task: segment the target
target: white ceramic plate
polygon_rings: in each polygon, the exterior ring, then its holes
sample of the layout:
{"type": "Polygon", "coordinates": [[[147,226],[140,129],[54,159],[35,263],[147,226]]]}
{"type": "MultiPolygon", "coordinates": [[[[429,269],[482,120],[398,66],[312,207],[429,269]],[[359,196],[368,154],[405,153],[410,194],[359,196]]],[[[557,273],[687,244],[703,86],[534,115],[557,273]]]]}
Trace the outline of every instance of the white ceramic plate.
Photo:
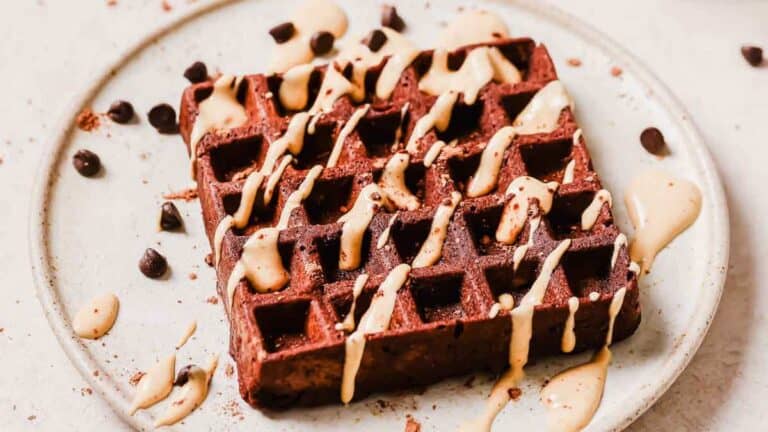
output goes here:
{"type": "MultiPolygon", "coordinates": [[[[123,57],[78,98],[58,130],[39,174],[37,196],[32,211],[31,245],[39,298],[61,345],[80,372],[127,422],[138,429],[151,429],[152,420],[168,402],[130,418],[124,414],[134,391],[127,381],[136,370],[145,370],[170,351],[190,321],[198,320],[197,335],[179,352],[178,367],[191,362],[204,363],[209,353],[220,353],[222,360],[207,401],[178,429],[201,430],[245,429],[263,431],[330,430],[401,430],[407,412],[422,422],[424,430],[450,431],[481,408],[492,378],[479,376],[471,387],[463,385],[467,377],[432,386],[423,395],[412,392],[374,397],[347,407],[335,406],[266,415],[240,402],[235,377],[226,377],[228,331],[221,304],[211,305],[204,300],[214,295],[215,273],[202,262],[208,250],[197,201],[179,205],[185,221],[186,233],[157,232],[156,220],[162,193],[189,187],[187,154],[178,136],[159,136],[145,121],[148,108],[161,101],[176,105],[186,84],[181,71],[194,60],[205,60],[212,68],[233,74],[264,70],[271,46],[266,30],[286,18],[296,0],[236,2],[200,7],[192,15],[150,36],[123,57]],[[77,308],[95,294],[113,290],[122,301],[118,321],[110,333],[98,341],[81,341],[72,332],[70,320],[77,308]],[[122,126],[105,122],[99,130],[88,134],[72,127],[75,114],[88,105],[102,111],[118,98],[130,100],[141,114],[141,124],[122,126]],[[168,257],[172,270],[167,280],[151,281],[137,271],[137,262],[145,247],[155,247],[168,257]],[[80,148],[89,148],[100,155],[106,170],[100,178],[84,179],[71,166],[71,155],[80,148]]],[[[699,346],[718,304],[727,265],[728,229],[726,205],[720,182],[706,149],[690,119],[668,90],[628,53],[580,21],[533,2],[485,2],[482,7],[497,11],[506,19],[513,35],[529,35],[547,44],[563,79],[576,101],[577,113],[596,167],[608,189],[614,192],[616,217],[624,230],[631,234],[620,193],[636,173],[653,166],[695,181],[702,189],[704,206],[697,222],[658,257],[652,274],[641,282],[643,321],[635,336],[617,345],[602,405],[588,429],[596,431],[622,429],[649,407],[673,382],[699,346]],[[646,154],[637,141],[639,132],[651,124],[663,130],[673,154],[661,161],[646,154]],[[565,65],[569,57],[582,59],[581,68],[565,65]],[[609,74],[612,66],[622,67],[624,73],[618,78],[609,74]]],[[[537,430],[546,424],[537,392],[545,378],[588,357],[584,354],[543,360],[528,368],[522,399],[509,405],[498,418],[495,430],[537,430]]],[[[440,25],[454,15],[462,1],[402,2],[397,6],[409,25],[407,35],[423,47],[430,46],[440,25]]],[[[378,25],[379,3],[340,1],[352,19],[348,37],[359,35],[378,25]]]]}

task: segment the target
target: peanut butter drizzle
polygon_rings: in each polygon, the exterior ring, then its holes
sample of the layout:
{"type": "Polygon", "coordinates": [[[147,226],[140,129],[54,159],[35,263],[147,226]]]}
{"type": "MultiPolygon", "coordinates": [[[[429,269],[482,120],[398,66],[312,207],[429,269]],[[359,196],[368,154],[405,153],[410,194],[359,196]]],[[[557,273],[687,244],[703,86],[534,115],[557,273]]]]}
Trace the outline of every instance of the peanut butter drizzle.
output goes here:
{"type": "Polygon", "coordinates": [[[339,134],[332,149],[331,153],[327,162],[326,167],[335,167],[341,154],[344,142],[357,126],[360,120],[365,116],[371,105],[366,104],[355,111],[344,125],[339,134]]]}
{"type": "Polygon", "coordinates": [[[488,11],[480,10],[466,10],[449,23],[442,31],[438,39],[438,47],[449,51],[463,46],[493,41],[504,38],[509,37],[508,29],[504,21],[496,14],[488,11]]]}
{"type": "Polygon", "coordinates": [[[161,360],[149,370],[146,374],[142,376],[137,386],[137,390],[130,408],[127,414],[132,415],[139,409],[144,409],[149,407],[166,398],[170,393],[173,387],[175,368],[176,355],[174,353],[161,360]]]}
{"type": "Polygon", "coordinates": [[[537,199],[540,211],[546,215],[551,209],[554,194],[558,186],[557,182],[552,182],[544,183],[532,177],[526,176],[521,176],[512,181],[507,188],[505,194],[512,197],[504,208],[499,225],[496,232],[496,237],[497,241],[507,244],[514,244],[528,217],[529,199],[537,199]]]}
{"type": "Polygon", "coordinates": [[[619,233],[615,239],[613,249],[611,260],[611,269],[614,269],[621,248],[627,246],[627,237],[623,233],[619,233]]]}
{"type": "Polygon", "coordinates": [[[336,330],[342,330],[349,333],[355,329],[355,323],[354,318],[355,314],[356,302],[367,282],[370,276],[366,273],[359,275],[356,279],[353,286],[353,296],[350,309],[345,318],[342,322],[335,325],[336,330]]]}
{"type": "MultiPolygon", "coordinates": [[[[574,179],[575,163],[575,159],[571,159],[567,165],[564,171],[564,175],[562,180],[562,184],[568,184],[572,183],[574,179]]],[[[580,144],[580,139],[582,135],[582,129],[577,129],[574,134],[572,139],[572,143],[573,149],[580,144]]]]}
{"type": "Polygon", "coordinates": [[[406,281],[411,268],[406,264],[400,264],[393,269],[381,284],[373,298],[369,307],[361,319],[357,329],[346,338],[345,345],[345,358],[340,395],[342,403],[348,404],[354,396],[355,386],[355,380],[364,352],[366,341],[366,335],[377,333],[387,330],[391,319],[395,304],[397,291],[401,288],[406,281]]]}
{"type": "Polygon", "coordinates": [[[223,75],[214,83],[212,92],[209,97],[202,101],[198,107],[198,114],[195,120],[190,136],[190,149],[191,171],[193,178],[197,155],[197,146],[206,133],[221,130],[228,130],[243,125],[248,119],[244,108],[237,99],[237,92],[243,77],[235,77],[231,75],[223,75]]]}
{"type": "Polygon", "coordinates": [[[352,81],[357,89],[353,97],[357,102],[365,98],[365,76],[368,69],[381,63],[384,58],[388,58],[375,84],[375,92],[377,97],[381,99],[389,99],[405,69],[409,66],[419,53],[418,49],[406,38],[401,33],[385,27],[380,29],[386,36],[386,42],[376,52],[372,52],[368,46],[358,40],[349,45],[341,51],[336,60],[341,64],[353,64],[352,81]]]}
{"type": "Polygon", "coordinates": [[[386,195],[377,185],[372,183],[364,187],[360,192],[352,208],[338,219],[338,222],[343,224],[340,242],[340,250],[338,266],[342,270],[355,270],[361,265],[361,251],[364,235],[377,209],[383,206],[389,206],[389,201],[386,195]]]}
{"type": "Polygon", "coordinates": [[[443,140],[438,140],[432,144],[427,152],[424,157],[423,164],[426,168],[429,168],[439,156],[446,144],[443,140]]]}
{"type": "Polygon", "coordinates": [[[701,193],[696,185],[686,180],[676,179],[665,173],[657,171],[648,171],[634,179],[625,193],[625,202],[631,220],[636,232],[630,246],[630,254],[632,261],[640,263],[641,273],[649,272],[655,257],[666,245],[695,222],[700,212],[702,201],[701,193]]]}
{"type": "Polygon", "coordinates": [[[187,327],[184,333],[181,337],[177,343],[175,347],[177,350],[184,346],[192,335],[194,334],[197,328],[197,322],[193,320],[187,327]]]}
{"type": "Polygon", "coordinates": [[[306,0],[296,11],[291,20],[295,29],[294,35],[287,41],[275,46],[273,57],[269,70],[276,73],[282,73],[295,66],[311,62],[316,57],[310,46],[310,39],[317,31],[329,31],[337,40],[345,34],[348,26],[348,21],[345,13],[337,4],[329,0],[306,0]]]}
{"type": "Polygon", "coordinates": [[[103,336],[111,329],[115,322],[118,314],[119,306],[119,300],[113,293],[103,294],[92,299],[85,305],[78,310],[72,321],[72,326],[75,332],[79,337],[87,339],[97,339],[103,336]]]}
{"type": "Polygon", "coordinates": [[[569,297],[568,302],[569,314],[565,324],[561,340],[561,352],[568,353],[572,352],[575,347],[576,341],[576,337],[574,329],[575,325],[575,315],[579,307],[579,299],[576,297],[569,297]]]}
{"type": "Polygon", "coordinates": [[[610,208],[612,205],[612,196],[607,190],[602,189],[596,193],[588,207],[583,212],[581,218],[581,230],[588,231],[593,227],[599,215],[604,203],[608,203],[610,208]]]}
{"type": "Polygon", "coordinates": [[[233,227],[235,223],[234,219],[231,215],[227,215],[222,219],[218,225],[214,233],[214,267],[217,267],[221,257],[221,248],[224,237],[227,231],[233,227]]]}
{"type": "Polygon", "coordinates": [[[316,99],[309,111],[309,114],[315,115],[331,111],[336,101],[341,97],[347,94],[351,94],[355,93],[357,88],[353,83],[349,81],[335,68],[333,64],[329,64],[325,71],[325,75],[316,99]]]}
{"type": "Polygon", "coordinates": [[[387,227],[382,232],[379,237],[377,241],[377,245],[376,246],[378,250],[385,246],[389,239],[391,229],[399,214],[399,212],[395,212],[390,218],[388,222],[387,227]]]}
{"type": "Polygon", "coordinates": [[[412,154],[417,151],[417,141],[429,132],[433,127],[442,132],[446,130],[450,123],[453,107],[457,100],[458,94],[453,91],[449,91],[440,95],[432,106],[427,114],[419,119],[416,123],[406,146],[407,151],[412,154]]]}
{"type": "Polygon", "coordinates": [[[264,189],[263,198],[263,202],[265,206],[270,204],[276,187],[279,181],[288,165],[293,161],[293,157],[289,154],[283,157],[277,167],[269,176],[266,185],[264,189]]]}
{"type": "Polygon", "coordinates": [[[588,425],[599,407],[602,397],[607,376],[607,370],[612,358],[612,354],[609,348],[612,338],[615,319],[622,307],[627,288],[621,288],[614,295],[609,308],[609,326],[604,347],[598,351],[591,361],[564,371],[553,377],[541,391],[541,400],[547,410],[550,429],[567,432],[576,432],[588,425]]]}
{"type": "Polygon", "coordinates": [[[174,424],[183,419],[193,412],[196,408],[200,406],[207,396],[211,379],[214,373],[218,363],[218,356],[213,356],[207,368],[203,369],[197,366],[192,366],[189,370],[187,382],[183,385],[177,397],[173,399],[163,416],[156,420],[155,427],[165,426],[174,424]]]}
{"type": "Polygon", "coordinates": [[[412,211],[417,209],[421,206],[419,200],[410,192],[405,183],[405,172],[409,165],[410,157],[409,153],[395,153],[386,164],[380,180],[379,185],[382,190],[393,204],[399,209],[412,211]]]}
{"type": "Polygon", "coordinates": [[[282,77],[278,94],[281,105],[287,110],[296,111],[303,110],[307,104],[309,95],[308,86],[310,78],[314,68],[311,64],[304,64],[295,66],[285,72],[282,77]]]}
{"type": "Polygon", "coordinates": [[[301,205],[304,200],[309,197],[314,187],[316,180],[322,172],[323,169],[321,165],[315,165],[310,169],[305,178],[296,190],[290,194],[285,203],[278,223],[276,227],[279,231],[287,228],[292,212],[301,205]]]}
{"type": "Polygon", "coordinates": [[[574,104],[572,99],[560,81],[552,81],[537,92],[521,113],[517,116],[513,124],[519,134],[524,135],[540,133],[548,133],[555,130],[562,110],[569,107],[573,110],[574,104]]]}
{"type": "Polygon", "coordinates": [[[466,192],[468,197],[477,197],[485,195],[491,192],[496,186],[498,179],[499,172],[501,168],[505,151],[516,135],[516,131],[513,127],[507,126],[498,130],[489,141],[482,153],[480,162],[474,175],[468,183],[466,192]]]}
{"type": "Polygon", "coordinates": [[[464,102],[469,105],[474,104],[481,89],[492,80],[503,83],[516,83],[522,81],[520,73],[514,65],[505,58],[496,47],[476,47],[469,52],[461,67],[453,72],[448,66],[448,51],[440,49],[434,51],[431,65],[429,71],[421,78],[418,89],[432,95],[439,95],[449,91],[453,91],[464,94],[464,102]]]}
{"type": "Polygon", "coordinates": [[[484,410],[477,418],[460,426],[459,431],[464,432],[489,432],[496,417],[510,400],[509,390],[516,387],[524,375],[523,369],[528,360],[529,345],[532,334],[532,320],[535,307],[541,303],[552,274],[559,263],[563,255],[570,246],[570,239],[565,239],[546,257],[539,275],[528,292],[523,298],[518,306],[512,310],[510,314],[512,321],[512,336],[510,340],[510,368],[495,384],[488,399],[484,410]]]}
{"type": "Polygon", "coordinates": [[[449,224],[455,210],[462,197],[459,192],[455,191],[451,193],[451,197],[443,202],[437,207],[428,236],[422,245],[417,255],[412,262],[412,267],[417,268],[430,266],[436,263],[441,257],[444,243],[447,236],[449,224]]]}

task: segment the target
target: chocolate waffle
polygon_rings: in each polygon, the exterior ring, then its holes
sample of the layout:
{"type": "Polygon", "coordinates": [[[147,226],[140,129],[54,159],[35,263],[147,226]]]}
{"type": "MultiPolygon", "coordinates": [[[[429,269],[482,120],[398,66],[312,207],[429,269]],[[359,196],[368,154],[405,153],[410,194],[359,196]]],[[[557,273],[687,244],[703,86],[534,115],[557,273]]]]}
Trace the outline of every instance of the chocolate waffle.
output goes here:
{"type": "MultiPolygon", "coordinates": [[[[525,37],[463,47],[449,54],[448,66],[457,70],[475,48],[494,47],[521,72],[521,82],[488,82],[471,105],[458,93],[447,127],[431,130],[412,140],[418,119],[428,116],[438,97],[419,90],[419,82],[430,68],[434,52],[422,51],[402,74],[389,99],[376,98],[375,83],[389,59],[367,69],[362,100],[342,94],[328,110],[310,120],[311,135],[302,126],[303,148],[285,166],[267,205],[260,188],[245,225],[223,231],[217,266],[218,290],[226,306],[230,327],[230,353],[236,361],[241,395],[250,405],[275,409],[340,401],[348,334],[339,325],[354,306],[354,323],[359,323],[392,270],[414,262],[434,227],[435,216],[456,191],[463,196],[450,218],[438,260],[409,270],[406,281],[396,289],[391,318],[383,330],[364,334],[364,352],[353,378],[354,400],[378,392],[421,386],[481,369],[498,372],[509,366],[512,327],[508,308],[498,307],[502,297],[519,304],[541,273],[546,258],[566,240],[570,243],[554,269],[532,319],[530,356],[562,353],[562,338],[569,316],[569,299],[575,296],[580,304],[573,320],[574,352],[603,346],[609,326],[609,306],[615,292],[626,287],[624,302],[615,320],[614,341],[633,334],[640,321],[637,278],[606,199],[570,106],[562,109],[552,132],[515,134],[502,154],[499,175],[489,191],[470,198],[467,193],[488,142],[503,127],[512,125],[539,91],[558,79],[547,49],[525,37]],[[359,268],[341,269],[343,224],[338,219],[352,210],[366,185],[381,183],[387,163],[398,153],[409,156],[403,184],[418,203],[414,206],[376,205],[362,238],[359,268]],[[256,290],[248,278],[239,279],[233,291],[227,286],[251,235],[279,225],[276,249],[289,280],[267,290],[256,290]],[[522,176],[559,183],[548,207],[538,199],[529,200],[525,221],[511,241],[499,242],[495,234],[514,195],[505,193],[511,183],[522,176]],[[283,210],[317,164],[323,166],[309,194],[280,222],[283,210]],[[334,167],[325,167],[341,134],[344,139],[334,167]],[[427,168],[423,159],[434,156],[436,141],[448,143],[427,168]],[[353,295],[354,284],[363,273],[369,276],[358,295],[353,295]],[[594,222],[584,229],[581,218],[591,206],[594,222]],[[356,113],[360,121],[351,130],[343,128],[356,113]]],[[[270,148],[284,135],[297,111],[287,109],[278,97],[285,75],[249,75],[231,85],[248,118],[241,126],[206,134],[194,145],[193,129],[202,102],[214,92],[211,81],[194,85],[185,90],[181,104],[180,130],[196,161],[194,169],[207,234],[213,249],[218,249],[217,230],[224,219],[238,211],[247,177],[263,167],[270,148]]],[[[329,67],[351,81],[353,68],[333,64],[313,67],[307,78],[305,110],[314,105],[329,67]]]]}

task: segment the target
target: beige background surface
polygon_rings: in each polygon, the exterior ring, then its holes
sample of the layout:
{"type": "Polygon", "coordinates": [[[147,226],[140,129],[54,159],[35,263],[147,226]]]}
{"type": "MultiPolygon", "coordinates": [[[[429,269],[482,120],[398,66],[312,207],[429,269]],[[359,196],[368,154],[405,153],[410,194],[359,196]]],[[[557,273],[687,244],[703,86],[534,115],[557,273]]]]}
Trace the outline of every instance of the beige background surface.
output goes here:
{"type": "MultiPolygon", "coordinates": [[[[671,390],[630,429],[635,431],[668,430],[759,430],[765,428],[765,401],[768,397],[768,283],[768,271],[762,261],[767,258],[768,204],[760,184],[768,179],[768,139],[764,133],[768,116],[768,65],[753,70],[740,57],[739,45],[749,41],[768,48],[768,1],[648,1],[644,2],[584,0],[578,2],[561,0],[553,3],[586,20],[631,50],[668,84],[688,108],[707,141],[723,177],[731,208],[732,248],[729,275],[720,310],[699,353],[671,390]]],[[[27,218],[29,199],[40,155],[46,150],[45,138],[73,95],[89,82],[95,72],[153,28],[184,12],[190,0],[168,0],[173,10],[164,12],[161,0],[118,0],[116,6],[106,6],[107,0],[13,0],[0,4],[0,77],[5,85],[0,112],[0,253],[0,391],[0,430],[86,431],[127,429],[96,395],[89,395],[85,384],[57,345],[34,295],[27,253],[27,218]]]]}

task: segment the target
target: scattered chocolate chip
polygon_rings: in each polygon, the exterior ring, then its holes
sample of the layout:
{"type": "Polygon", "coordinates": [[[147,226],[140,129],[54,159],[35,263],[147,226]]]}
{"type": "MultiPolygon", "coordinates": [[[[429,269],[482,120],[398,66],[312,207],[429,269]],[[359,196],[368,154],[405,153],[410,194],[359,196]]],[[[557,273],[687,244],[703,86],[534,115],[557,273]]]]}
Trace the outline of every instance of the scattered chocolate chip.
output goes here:
{"type": "Polygon", "coordinates": [[[176,206],[171,202],[164,202],[161,207],[160,226],[162,229],[167,231],[176,229],[182,226],[182,219],[180,214],[176,206]]]}
{"type": "Polygon", "coordinates": [[[94,153],[88,150],[82,149],[77,151],[73,157],[73,164],[76,170],[82,175],[86,177],[91,177],[97,173],[100,169],[101,165],[99,157],[94,153]]]}
{"type": "Polygon", "coordinates": [[[158,132],[166,134],[175,133],[178,131],[178,125],[176,121],[176,114],[174,108],[168,104],[163,103],[157,105],[150,110],[148,114],[148,118],[151,125],[156,128],[158,132]]]}
{"type": "Polygon", "coordinates": [[[372,52],[378,52],[381,48],[387,41],[387,36],[381,29],[377,29],[370,32],[368,36],[364,40],[364,42],[372,52]]]}
{"type": "Polygon", "coordinates": [[[272,36],[276,43],[281,44],[291,39],[295,33],[295,28],[292,22],[285,22],[276,26],[269,30],[269,34],[272,36]]]}
{"type": "Polygon", "coordinates": [[[642,131],[640,138],[642,146],[651,154],[659,156],[664,155],[667,151],[667,147],[663,135],[660,130],[654,127],[649,127],[642,131]]]}
{"type": "Polygon", "coordinates": [[[319,31],[314,34],[311,38],[310,43],[310,47],[316,55],[323,55],[330,52],[333,46],[335,39],[334,35],[332,33],[325,31],[319,31]]]}
{"type": "Polygon", "coordinates": [[[186,69],[183,75],[187,79],[193,84],[203,82],[208,79],[208,72],[205,63],[200,61],[196,61],[186,69]]]}
{"type": "Polygon", "coordinates": [[[406,26],[404,21],[399,15],[395,7],[390,5],[384,5],[382,11],[381,22],[382,26],[390,28],[398,32],[402,32],[406,26]]]}
{"type": "Polygon", "coordinates": [[[762,48],[754,46],[741,46],[741,52],[746,61],[752,66],[755,67],[759,66],[763,60],[763,52],[762,48]]]}
{"type": "Polygon", "coordinates": [[[146,276],[150,278],[159,278],[167,271],[168,265],[165,257],[155,250],[151,248],[148,248],[140,259],[139,266],[140,271],[146,276]]]}
{"type": "Polygon", "coordinates": [[[178,371],[177,375],[173,384],[175,386],[182,386],[188,382],[190,370],[196,366],[192,365],[186,365],[178,371]]]}
{"type": "Polygon", "coordinates": [[[112,103],[107,113],[110,119],[115,122],[121,124],[125,124],[131,121],[134,116],[134,109],[131,103],[123,100],[119,100],[112,103]]]}

